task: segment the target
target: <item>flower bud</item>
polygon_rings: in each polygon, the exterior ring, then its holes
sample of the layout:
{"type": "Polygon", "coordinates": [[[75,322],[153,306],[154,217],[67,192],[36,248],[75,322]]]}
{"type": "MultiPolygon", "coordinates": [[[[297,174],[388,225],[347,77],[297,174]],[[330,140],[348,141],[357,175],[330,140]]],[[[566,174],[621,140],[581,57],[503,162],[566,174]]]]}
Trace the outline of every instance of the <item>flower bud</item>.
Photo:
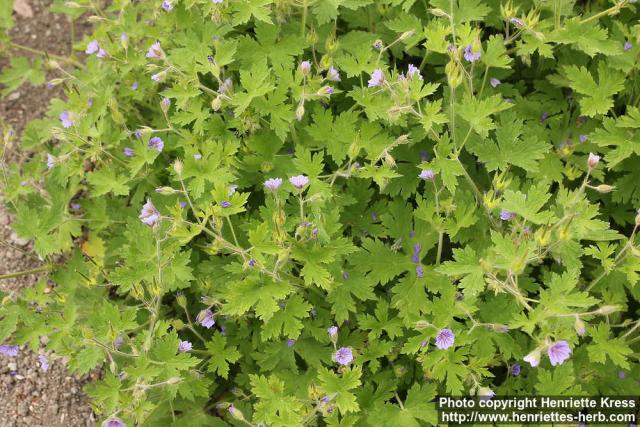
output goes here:
{"type": "Polygon", "coordinates": [[[402,33],[399,39],[401,40],[405,40],[415,35],[415,31],[414,30],[410,30],[408,31],[404,31],[406,32],[402,33]]]}
{"type": "Polygon", "coordinates": [[[328,53],[330,53],[336,50],[338,46],[338,42],[335,37],[335,35],[331,35],[326,39],[325,44],[325,49],[326,49],[328,53]]]}
{"type": "Polygon", "coordinates": [[[638,226],[640,226],[640,209],[638,209],[637,214],[635,218],[635,224],[638,226]]]}
{"type": "Polygon", "coordinates": [[[296,118],[298,121],[302,120],[303,117],[305,113],[304,104],[302,103],[301,102],[295,111],[295,114],[296,118]]]}
{"type": "Polygon", "coordinates": [[[585,322],[580,319],[580,317],[576,316],[574,327],[574,328],[576,332],[579,336],[584,336],[586,331],[586,327],[585,322]]]}
{"type": "Polygon", "coordinates": [[[185,295],[181,293],[176,296],[176,301],[179,306],[183,308],[186,308],[187,306],[187,301],[185,296],[183,296],[185,295]]]}
{"type": "Polygon", "coordinates": [[[322,96],[328,96],[332,94],[333,94],[334,90],[333,87],[327,85],[322,87],[317,91],[317,95],[322,96]]]}
{"type": "Polygon", "coordinates": [[[228,408],[228,410],[232,417],[238,420],[244,420],[244,416],[243,413],[232,405],[228,408]]]}
{"type": "Polygon", "coordinates": [[[166,382],[167,384],[172,385],[178,384],[182,382],[182,379],[179,377],[171,377],[173,378],[169,378],[166,382]]]}
{"type": "Polygon", "coordinates": [[[183,171],[183,164],[180,160],[176,160],[174,163],[174,171],[175,171],[177,175],[181,175],[183,171]]]}
{"type": "Polygon", "coordinates": [[[600,315],[606,315],[614,313],[618,311],[619,309],[620,308],[616,305],[605,305],[600,308],[596,313],[600,315]]]}
{"type": "Polygon", "coordinates": [[[218,96],[211,101],[211,107],[214,111],[218,111],[221,107],[221,102],[222,104],[221,98],[218,96]]]}
{"type": "Polygon", "coordinates": [[[159,187],[155,189],[155,192],[162,195],[171,195],[178,192],[178,190],[176,190],[170,187],[165,186],[163,187],[159,187]]]}
{"type": "Polygon", "coordinates": [[[591,153],[590,152],[588,158],[587,162],[589,169],[593,169],[597,167],[601,158],[601,157],[595,154],[591,153]]]}
{"type": "Polygon", "coordinates": [[[429,327],[430,325],[430,323],[425,320],[420,320],[416,322],[415,327],[416,330],[423,330],[429,327]]]}
{"type": "Polygon", "coordinates": [[[315,29],[313,29],[307,33],[307,43],[311,45],[315,45],[318,41],[318,37],[316,32],[315,29]]]}
{"type": "Polygon", "coordinates": [[[446,17],[450,16],[443,10],[438,8],[432,8],[428,10],[431,14],[437,17],[446,17]]]}
{"type": "Polygon", "coordinates": [[[594,188],[600,193],[602,193],[604,194],[612,192],[615,188],[616,187],[604,184],[601,184],[594,188]]]}
{"type": "Polygon", "coordinates": [[[320,63],[319,63],[321,68],[324,69],[328,69],[330,68],[332,64],[332,60],[330,56],[326,55],[323,55],[321,58],[320,63]]]}
{"type": "Polygon", "coordinates": [[[501,333],[505,333],[509,331],[509,327],[507,325],[501,324],[491,324],[491,329],[496,332],[501,333]]]}
{"type": "Polygon", "coordinates": [[[446,76],[447,74],[448,83],[451,88],[455,88],[459,86],[462,82],[462,73],[459,65],[455,61],[450,61],[445,68],[446,76]]]}

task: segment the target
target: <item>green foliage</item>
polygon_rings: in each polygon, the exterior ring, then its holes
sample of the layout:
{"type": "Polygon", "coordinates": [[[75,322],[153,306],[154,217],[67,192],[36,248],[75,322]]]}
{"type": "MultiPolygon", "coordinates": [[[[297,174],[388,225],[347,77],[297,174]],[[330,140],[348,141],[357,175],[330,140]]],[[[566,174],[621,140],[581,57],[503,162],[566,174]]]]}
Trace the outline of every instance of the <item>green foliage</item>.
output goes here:
{"type": "MultiPolygon", "coordinates": [[[[638,244],[640,193],[639,7],[631,2],[550,2],[474,0],[416,2],[412,0],[310,0],[295,2],[264,0],[174,0],[164,9],[161,1],[111,1],[91,36],[74,43],[80,53],[94,40],[99,46],[80,67],[74,60],[12,57],[0,75],[3,96],[24,84],[43,84],[45,63],[66,88],[65,100],[53,100],[45,117],[27,125],[20,144],[30,153],[21,165],[2,165],[3,193],[17,236],[34,241],[33,249],[52,270],[35,287],[3,297],[0,307],[0,340],[37,349],[45,335],[50,364],[67,357],[69,370],[82,374],[101,368],[104,376],[86,388],[100,417],[117,416],[129,425],[169,426],[269,425],[436,426],[435,396],[445,394],[552,394],[635,394],[634,381],[617,381],[617,370],[638,378],[640,250],[638,244]],[[560,341],[571,348],[570,359],[551,365],[547,349],[560,341]],[[540,366],[529,366],[522,358],[540,352],[540,366]],[[443,345],[441,331],[453,333],[453,345],[443,345]],[[519,378],[508,373],[515,363],[523,365],[519,378]]],[[[54,10],[76,17],[96,2],[55,2],[54,10]]],[[[6,1],[0,8],[0,28],[11,26],[6,1]]],[[[15,142],[16,135],[3,125],[3,142],[15,142]]]]}

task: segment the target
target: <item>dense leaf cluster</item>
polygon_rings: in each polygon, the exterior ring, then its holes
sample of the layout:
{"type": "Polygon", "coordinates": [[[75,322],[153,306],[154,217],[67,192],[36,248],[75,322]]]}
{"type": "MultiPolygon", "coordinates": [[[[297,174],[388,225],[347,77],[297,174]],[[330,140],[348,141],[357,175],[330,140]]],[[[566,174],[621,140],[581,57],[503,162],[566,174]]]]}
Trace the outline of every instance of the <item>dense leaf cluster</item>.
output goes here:
{"type": "MultiPolygon", "coordinates": [[[[0,309],[0,339],[38,349],[44,335],[50,362],[66,357],[72,370],[81,374],[102,366],[103,378],[86,389],[101,417],[134,425],[268,425],[415,426],[436,424],[435,395],[638,394],[640,259],[637,209],[640,205],[639,10],[634,1],[448,0],[210,0],[140,1],[114,0],[106,10],[96,11],[96,31],[76,48],[88,52],[85,64],[63,74],[65,64],[50,58],[43,61],[60,75],[49,84],[65,84],[67,99],[52,102],[46,118],[32,122],[22,136],[21,147],[34,153],[22,166],[6,165],[3,190],[19,236],[34,241],[34,249],[52,268],[35,288],[5,298],[0,309]]],[[[39,64],[15,57],[0,77],[6,94],[24,82],[42,83],[39,64]]],[[[94,6],[91,0],[77,0],[56,7],[73,16],[94,6]]],[[[7,128],[4,139],[16,138],[7,128]]]]}

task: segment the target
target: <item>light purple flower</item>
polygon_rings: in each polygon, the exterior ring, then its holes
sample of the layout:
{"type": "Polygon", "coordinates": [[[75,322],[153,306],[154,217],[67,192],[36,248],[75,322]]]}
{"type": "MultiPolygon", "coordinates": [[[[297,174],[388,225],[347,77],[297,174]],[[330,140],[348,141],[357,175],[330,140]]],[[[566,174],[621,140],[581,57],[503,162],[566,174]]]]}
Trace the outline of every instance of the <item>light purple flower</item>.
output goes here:
{"type": "Polygon", "coordinates": [[[532,367],[536,367],[539,365],[540,361],[540,350],[537,349],[527,355],[523,358],[524,361],[529,363],[532,367]]]}
{"type": "Polygon", "coordinates": [[[437,333],[435,341],[436,347],[443,350],[448,348],[454,345],[455,339],[455,335],[450,329],[444,328],[437,333]]]}
{"type": "Polygon", "coordinates": [[[164,57],[164,53],[162,49],[159,41],[157,41],[151,45],[147,52],[146,57],[146,58],[155,59],[160,59],[164,57]]]}
{"type": "Polygon", "coordinates": [[[596,168],[598,165],[601,158],[601,157],[593,153],[589,153],[588,160],[587,162],[590,169],[596,168]]]}
{"type": "Polygon", "coordinates": [[[158,221],[160,217],[160,214],[151,201],[151,200],[147,199],[147,202],[143,206],[140,213],[139,218],[143,223],[150,226],[154,226],[158,221]]]}
{"type": "Polygon", "coordinates": [[[106,51],[105,50],[101,48],[96,55],[96,57],[101,59],[106,57],[108,55],[106,51]]]}
{"type": "Polygon", "coordinates": [[[335,352],[334,356],[334,360],[338,363],[342,365],[349,365],[353,360],[353,355],[352,351],[350,347],[342,347],[335,352]]]}
{"type": "Polygon", "coordinates": [[[525,25],[523,21],[517,18],[514,17],[510,19],[510,22],[516,26],[521,27],[522,27],[525,25]]]}
{"type": "Polygon", "coordinates": [[[125,147],[123,150],[123,154],[127,157],[133,157],[135,153],[134,149],[129,147],[125,147]]]}
{"type": "Polygon", "coordinates": [[[510,212],[506,210],[502,210],[500,213],[500,219],[504,221],[509,221],[516,217],[515,213],[510,212]]]}
{"type": "Polygon", "coordinates": [[[549,346],[547,350],[548,355],[552,366],[555,366],[561,364],[570,357],[571,350],[567,342],[563,340],[561,340],[549,346]]]}
{"type": "Polygon", "coordinates": [[[212,0],[212,3],[215,4],[222,4],[224,0],[212,0]]]}
{"type": "Polygon", "coordinates": [[[330,338],[333,339],[337,338],[338,334],[338,327],[334,325],[330,327],[327,330],[330,338]]]}
{"type": "Polygon", "coordinates": [[[71,203],[70,206],[71,209],[75,211],[79,210],[81,207],[81,205],[77,203],[71,203]]]}
{"type": "Polygon", "coordinates": [[[135,91],[137,90],[139,86],[138,82],[133,82],[131,86],[131,90],[135,91]]]}
{"type": "Polygon", "coordinates": [[[93,98],[88,98],[87,100],[87,104],[90,108],[93,104],[93,98]]]}
{"type": "Polygon", "coordinates": [[[178,350],[181,352],[187,352],[191,350],[192,348],[192,343],[188,341],[184,341],[180,340],[179,343],[178,350]]]}
{"type": "Polygon", "coordinates": [[[221,203],[221,207],[224,208],[229,208],[231,205],[232,204],[228,201],[222,201],[221,203]]]}
{"type": "Polygon", "coordinates": [[[415,270],[417,278],[421,278],[424,277],[424,270],[422,266],[423,265],[416,265],[415,270]]]}
{"type": "Polygon", "coordinates": [[[47,167],[49,170],[53,168],[55,166],[56,162],[56,158],[52,155],[48,153],[47,154],[47,167]]]}
{"type": "Polygon", "coordinates": [[[161,82],[165,80],[166,76],[166,71],[161,71],[161,72],[154,74],[151,77],[152,80],[157,82],[161,82]]]}
{"type": "Polygon", "coordinates": [[[134,131],[134,135],[137,139],[141,139],[142,137],[142,130],[140,129],[138,129],[134,131]]]}
{"type": "Polygon", "coordinates": [[[92,40],[87,46],[85,52],[87,54],[93,54],[99,51],[100,47],[98,41],[96,40],[92,40]]]}
{"type": "Polygon", "coordinates": [[[495,88],[501,84],[501,81],[499,79],[495,78],[491,78],[490,81],[490,85],[495,88]]]}
{"type": "Polygon", "coordinates": [[[626,43],[625,41],[623,48],[625,52],[631,50],[633,46],[632,43],[631,43],[627,41],[626,43]]]}
{"type": "Polygon", "coordinates": [[[162,8],[166,11],[170,11],[172,10],[174,6],[173,6],[172,2],[168,1],[169,0],[164,0],[162,3],[162,8]]]}
{"type": "Polygon", "coordinates": [[[72,126],[73,126],[73,122],[71,119],[70,113],[68,111],[64,111],[59,115],[59,119],[63,127],[64,128],[68,128],[72,126]]]}
{"type": "Polygon", "coordinates": [[[474,62],[480,59],[481,55],[480,51],[476,52],[474,52],[471,45],[467,45],[464,50],[464,57],[467,61],[472,62],[474,62]]]}
{"type": "Polygon", "coordinates": [[[158,152],[162,152],[163,148],[164,148],[164,144],[163,140],[159,137],[153,137],[149,140],[148,144],[148,148],[152,148],[157,150],[158,152]]]}
{"type": "Polygon", "coordinates": [[[432,170],[426,169],[428,170],[422,170],[418,176],[421,179],[426,181],[427,180],[432,180],[435,178],[435,174],[432,170]]]}
{"type": "Polygon", "coordinates": [[[583,134],[579,135],[579,140],[581,143],[585,143],[588,139],[588,136],[583,134]]]}
{"type": "Polygon", "coordinates": [[[521,366],[518,364],[514,364],[511,368],[511,375],[514,376],[519,376],[521,372],[521,366]]]}
{"type": "Polygon", "coordinates": [[[378,68],[379,69],[375,69],[371,75],[371,79],[368,82],[368,87],[376,87],[380,86],[384,83],[385,79],[384,74],[382,70],[378,68]]]}
{"type": "Polygon", "coordinates": [[[121,43],[124,44],[128,43],[129,38],[127,33],[123,32],[122,34],[121,32],[120,39],[121,43]]]}
{"type": "Polygon", "coordinates": [[[327,78],[328,80],[337,82],[341,81],[341,77],[339,71],[335,68],[332,66],[328,69],[327,74],[327,78]]]}
{"type": "Polygon", "coordinates": [[[307,176],[303,175],[300,175],[289,178],[289,182],[295,187],[299,189],[301,189],[306,186],[309,182],[309,180],[307,176]]]}
{"type": "Polygon", "coordinates": [[[625,379],[626,375],[624,371],[620,370],[619,372],[618,370],[618,378],[621,379],[625,379]]]}
{"type": "Polygon", "coordinates": [[[233,85],[232,79],[228,78],[222,82],[219,86],[218,92],[221,94],[224,94],[228,92],[232,89],[233,85]]]}
{"type": "Polygon", "coordinates": [[[375,42],[374,40],[373,47],[377,50],[378,50],[382,49],[384,45],[382,40],[376,40],[375,42]]]}
{"type": "Polygon", "coordinates": [[[273,178],[266,180],[264,183],[265,188],[270,189],[268,190],[274,191],[278,190],[282,183],[283,182],[281,178],[273,178]]]}
{"type": "Polygon", "coordinates": [[[417,76],[418,80],[422,81],[424,79],[423,78],[418,67],[414,66],[413,64],[409,64],[408,66],[407,75],[408,79],[412,79],[417,76]]]}
{"type": "Polygon", "coordinates": [[[2,354],[9,357],[15,357],[17,356],[19,351],[19,347],[18,346],[8,345],[0,345],[0,354],[2,354]]]}
{"type": "Polygon", "coordinates": [[[414,248],[412,258],[412,262],[416,264],[418,264],[419,263],[421,259],[420,255],[421,249],[421,245],[418,243],[414,245],[414,248]]]}
{"type": "Polygon", "coordinates": [[[110,417],[110,418],[104,421],[102,425],[102,427],[127,427],[125,423],[119,418],[115,417],[110,417]]]}
{"type": "Polygon", "coordinates": [[[202,159],[203,156],[201,154],[197,153],[198,154],[194,154],[194,156],[193,156],[195,160],[199,160],[202,159]]]}
{"type": "Polygon", "coordinates": [[[545,112],[542,113],[539,120],[541,122],[539,123],[544,123],[547,119],[549,117],[549,113],[545,111],[545,112]]]}
{"type": "Polygon", "coordinates": [[[290,348],[295,345],[296,341],[295,339],[288,339],[287,342],[287,347],[290,348]]]}
{"type": "Polygon", "coordinates": [[[169,98],[165,97],[164,97],[161,102],[163,106],[168,108],[171,104],[171,100],[169,98]]]}
{"type": "Polygon", "coordinates": [[[41,370],[46,373],[49,369],[49,365],[47,357],[43,354],[40,354],[38,357],[40,365],[41,370]]]}
{"type": "Polygon", "coordinates": [[[311,65],[310,61],[306,60],[307,61],[302,61],[299,66],[299,69],[302,74],[306,76],[307,75],[309,74],[311,69],[311,65]]]}
{"type": "Polygon", "coordinates": [[[253,258],[252,258],[248,261],[248,265],[251,267],[254,267],[256,265],[257,261],[253,258]]]}
{"type": "Polygon", "coordinates": [[[209,329],[215,325],[214,313],[209,309],[206,309],[201,311],[198,315],[196,320],[204,327],[208,329],[209,329]]]}
{"type": "Polygon", "coordinates": [[[187,205],[187,202],[185,201],[181,201],[179,205],[180,205],[180,207],[184,209],[187,205]]]}
{"type": "Polygon", "coordinates": [[[116,337],[116,338],[113,342],[114,347],[117,349],[121,347],[124,343],[124,338],[120,335],[116,337]]]}
{"type": "Polygon", "coordinates": [[[21,181],[20,185],[23,187],[25,187],[27,185],[27,181],[21,181]]]}
{"type": "Polygon", "coordinates": [[[229,186],[228,196],[229,194],[230,198],[232,196],[236,193],[238,186],[238,185],[233,184],[229,186]]]}

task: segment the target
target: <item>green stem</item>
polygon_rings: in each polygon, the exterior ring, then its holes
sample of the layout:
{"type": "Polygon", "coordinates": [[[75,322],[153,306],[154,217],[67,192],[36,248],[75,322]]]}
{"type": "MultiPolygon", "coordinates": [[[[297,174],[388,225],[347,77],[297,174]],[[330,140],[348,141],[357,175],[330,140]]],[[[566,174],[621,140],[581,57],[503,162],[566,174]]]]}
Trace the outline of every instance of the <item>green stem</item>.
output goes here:
{"type": "Polygon", "coordinates": [[[15,278],[17,277],[29,275],[41,272],[45,272],[49,271],[53,268],[49,265],[23,271],[1,275],[0,276],[0,280],[7,279],[15,278]]]}
{"type": "Polygon", "coordinates": [[[303,0],[302,4],[303,10],[301,26],[301,36],[303,37],[305,36],[306,28],[307,15],[308,11],[308,7],[307,0],[303,0]]]}
{"type": "Polygon", "coordinates": [[[43,56],[52,58],[59,61],[66,62],[80,68],[84,68],[83,64],[71,58],[67,58],[59,55],[53,54],[39,50],[26,46],[14,42],[10,42],[10,47],[23,50],[32,53],[43,56]]]}

